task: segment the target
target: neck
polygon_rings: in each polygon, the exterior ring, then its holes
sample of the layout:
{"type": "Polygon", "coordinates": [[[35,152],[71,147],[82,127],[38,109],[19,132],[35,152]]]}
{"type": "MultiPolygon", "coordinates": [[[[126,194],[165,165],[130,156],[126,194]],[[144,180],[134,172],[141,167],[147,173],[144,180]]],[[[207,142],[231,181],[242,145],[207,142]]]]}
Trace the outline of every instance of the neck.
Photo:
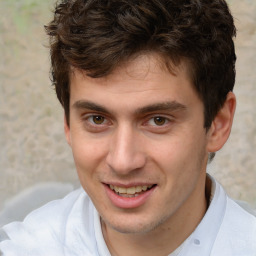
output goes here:
{"type": "Polygon", "coordinates": [[[133,255],[140,256],[144,255],[151,256],[165,256],[171,253],[181,245],[197,227],[204,215],[207,209],[207,202],[205,194],[205,184],[200,185],[201,191],[194,191],[191,195],[175,213],[166,221],[150,232],[139,234],[123,234],[111,228],[102,221],[102,225],[103,235],[110,252],[114,256],[122,256],[133,255]]]}

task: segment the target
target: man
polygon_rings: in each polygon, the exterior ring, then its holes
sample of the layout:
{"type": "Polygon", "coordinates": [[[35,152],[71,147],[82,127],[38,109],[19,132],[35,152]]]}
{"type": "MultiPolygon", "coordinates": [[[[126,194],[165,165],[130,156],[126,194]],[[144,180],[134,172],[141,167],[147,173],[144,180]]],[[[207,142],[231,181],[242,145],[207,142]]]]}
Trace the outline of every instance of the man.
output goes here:
{"type": "Polygon", "coordinates": [[[244,210],[226,195],[223,189],[213,178],[206,174],[207,163],[225,143],[230,133],[236,102],[233,90],[235,79],[235,54],[233,40],[236,31],[228,8],[224,0],[150,0],[144,1],[122,0],[66,0],[56,6],[54,19],[46,28],[50,41],[53,83],[65,113],[64,127],[67,141],[72,149],[76,166],[82,189],[73,192],[63,199],[52,202],[33,212],[21,223],[11,223],[3,228],[3,240],[0,245],[3,255],[92,255],[113,256],[147,255],[232,256],[237,255],[256,256],[256,218],[244,210]]]}

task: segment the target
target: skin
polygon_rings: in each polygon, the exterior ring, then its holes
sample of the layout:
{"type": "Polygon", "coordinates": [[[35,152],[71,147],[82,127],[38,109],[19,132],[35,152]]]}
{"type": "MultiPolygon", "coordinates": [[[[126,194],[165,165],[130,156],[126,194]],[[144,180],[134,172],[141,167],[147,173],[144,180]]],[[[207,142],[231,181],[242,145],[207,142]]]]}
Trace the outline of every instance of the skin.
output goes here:
{"type": "Polygon", "coordinates": [[[67,140],[72,149],[78,174],[81,184],[92,200],[101,217],[103,234],[111,255],[167,255],[173,251],[192,233],[203,217],[207,209],[207,202],[205,194],[206,169],[209,152],[215,152],[223,146],[229,135],[235,108],[235,95],[230,92],[224,105],[214,120],[210,129],[206,132],[204,127],[203,104],[193,88],[186,66],[183,62],[171,73],[164,68],[159,57],[153,54],[140,56],[126,63],[119,67],[106,77],[100,78],[90,78],[80,71],[76,70],[71,74],[70,105],[70,126],[65,120],[65,132],[67,140]],[[129,208],[117,207],[110,199],[106,191],[106,184],[118,185],[124,187],[136,185],[155,185],[153,191],[147,198],[145,202],[137,207],[129,208]]]}

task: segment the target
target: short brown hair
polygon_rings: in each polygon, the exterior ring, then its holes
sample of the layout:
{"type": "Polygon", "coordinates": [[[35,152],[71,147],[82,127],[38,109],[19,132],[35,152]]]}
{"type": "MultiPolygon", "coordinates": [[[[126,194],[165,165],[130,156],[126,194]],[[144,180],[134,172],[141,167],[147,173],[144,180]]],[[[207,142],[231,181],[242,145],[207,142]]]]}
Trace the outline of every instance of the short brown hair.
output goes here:
{"type": "Polygon", "coordinates": [[[236,33],[233,18],[225,1],[221,0],[144,0],[140,1],[130,0],[63,0],[55,6],[54,19],[45,27],[50,39],[50,45],[52,69],[52,82],[56,89],[57,96],[64,108],[66,117],[69,123],[69,102],[70,98],[69,85],[69,75],[72,66],[85,71],[90,77],[100,77],[108,75],[121,63],[126,61],[133,56],[142,52],[155,52],[164,57],[166,63],[171,62],[176,65],[184,58],[190,63],[191,78],[197,92],[204,104],[205,127],[209,128],[214,118],[225,101],[227,93],[233,90],[235,79],[235,64],[236,58],[233,39],[236,33]]]}

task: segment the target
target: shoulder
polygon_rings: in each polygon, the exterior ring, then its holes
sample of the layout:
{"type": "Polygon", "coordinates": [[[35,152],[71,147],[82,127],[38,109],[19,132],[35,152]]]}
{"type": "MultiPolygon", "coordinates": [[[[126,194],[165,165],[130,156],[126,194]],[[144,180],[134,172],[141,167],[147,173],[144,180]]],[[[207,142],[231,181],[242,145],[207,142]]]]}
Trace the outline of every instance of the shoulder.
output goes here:
{"type": "MultiPolygon", "coordinates": [[[[72,192],[62,199],[52,201],[32,212],[25,218],[23,222],[15,222],[8,224],[3,227],[3,231],[7,234],[8,239],[0,243],[0,250],[7,253],[2,255],[62,255],[70,250],[73,244],[67,244],[66,240],[69,239],[70,243],[75,243],[76,236],[82,237],[88,242],[83,244],[85,247],[89,244],[88,237],[90,238],[91,236],[90,232],[92,232],[90,227],[93,216],[93,206],[89,198],[82,188],[72,192]],[[66,237],[73,233],[73,238],[66,237]],[[81,214],[85,218],[79,218],[81,214]],[[81,226],[85,227],[81,232],[81,226]],[[18,252],[20,254],[14,254],[18,252]]],[[[67,253],[67,255],[73,255],[68,253],[67,253]]]]}
{"type": "Polygon", "coordinates": [[[8,233],[10,233],[10,227],[14,226],[23,225],[31,228],[36,232],[41,229],[47,228],[49,226],[57,230],[59,225],[63,224],[69,217],[70,213],[73,208],[82,203],[88,203],[86,195],[81,188],[71,192],[62,199],[54,200],[33,211],[27,215],[23,222],[14,222],[4,226],[4,230],[8,233]]]}
{"type": "Polygon", "coordinates": [[[217,236],[214,245],[211,255],[244,256],[256,256],[256,217],[250,213],[245,210],[233,200],[227,197],[227,202],[224,216],[217,236]]]}

